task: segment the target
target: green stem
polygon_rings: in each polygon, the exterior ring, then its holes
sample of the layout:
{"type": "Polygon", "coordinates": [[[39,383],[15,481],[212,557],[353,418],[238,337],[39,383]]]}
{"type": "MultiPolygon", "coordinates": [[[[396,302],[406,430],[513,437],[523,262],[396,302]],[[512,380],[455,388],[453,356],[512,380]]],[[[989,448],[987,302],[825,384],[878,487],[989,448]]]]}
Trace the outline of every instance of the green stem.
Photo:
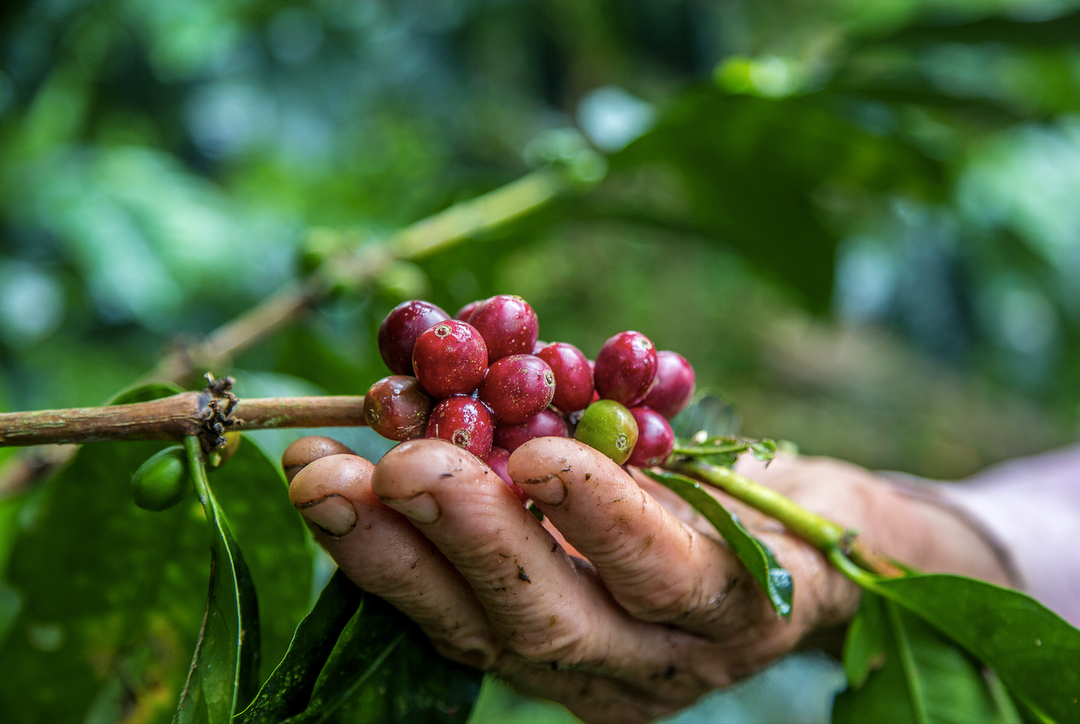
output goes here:
{"type": "Polygon", "coordinates": [[[739,443],[721,446],[705,446],[677,447],[673,448],[673,453],[677,455],[710,455],[742,452],[750,448],[750,443],[739,443]]]}
{"type": "Polygon", "coordinates": [[[835,546],[824,551],[831,564],[850,579],[864,589],[877,591],[877,578],[872,574],[864,570],[851,561],[839,547],[835,546]]]}
{"type": "Polygon", "coordinates": [[[387,242],[388,251],[396,258],[414,259],[427,254],[441,247],[498,227],[541,207],[569,187],[565,174],[553,169],[541,169],[477,198],[457,204],[394,234],[387,242]]]}
{"type": "Polygon", "coordinates": [[[712,465],[695,459],[681,458],[667,463],[666,467],[711,485],[781,522],[789,531],[827,555],[831,555],[834,550],[838,552],[853,565],[882,576],[893,577],[903,575],[903,571],[889,559],[872,549],[840,525],[803,507],[775,490],[742,476],[726,467],[712,465]]]}
{"type": "Polygon", "coordinates": [[[710,465],[700,461],[691,459],[675,461],[672,469],[707,483],[779,521],[792,533],[824,552],[842,545],[846,535],[845,529],[834,522],[804,508],[785,496],[772,489],[738,474],[726,467],[710,465]]]}
{"type": "Polygon", "coordinates": [[[206,474],[204,457],[199,436],[190,435],[183,438],[183,443],[187,456],[189,473],[194,483],[198,496],[205,509],[208,505],[211,497],[211,492],[206,474]]]}

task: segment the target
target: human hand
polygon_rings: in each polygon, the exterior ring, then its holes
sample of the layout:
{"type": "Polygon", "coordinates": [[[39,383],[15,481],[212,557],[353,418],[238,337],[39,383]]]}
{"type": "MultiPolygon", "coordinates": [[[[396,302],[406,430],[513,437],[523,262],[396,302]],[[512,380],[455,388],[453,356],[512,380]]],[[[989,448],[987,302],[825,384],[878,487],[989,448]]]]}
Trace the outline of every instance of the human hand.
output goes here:
{"type": "MultiPolygon", "coordinates": [[[[570,439],[546,438],[529,442],[512,455],[508,472],[546,514],[544,525],[523,508],[504,482],[473,456],[442,441],[412,440],[391,450],[377,466],[328,443],[308,438],[293,444],[282,459],[291,473],[290,498],[313,525],[316,537],[355,584],[385,599],[418,623],[443,655],[497,674],[525,693],[559,701],[585,721],[643,722],[677,711],[712,689],[730,685],[811,638],[844,626],[857,608],[860,592],[808,545],[789,534],[779,523],[714,492],[793,574],[795,594],[791,621],[777,618],[759,586],[700,516],[675,495],[641,475],[632,476],[597,451],[570,439]]],[[[864,469],[827,459],[782,458],[768,468],[746,462],[742,471],[846,527],[864,530],[866,543],[917,567],[962,573],[1002,581],[1005,576],[979,535],[946,511],[898,494],[864,469]]]]}

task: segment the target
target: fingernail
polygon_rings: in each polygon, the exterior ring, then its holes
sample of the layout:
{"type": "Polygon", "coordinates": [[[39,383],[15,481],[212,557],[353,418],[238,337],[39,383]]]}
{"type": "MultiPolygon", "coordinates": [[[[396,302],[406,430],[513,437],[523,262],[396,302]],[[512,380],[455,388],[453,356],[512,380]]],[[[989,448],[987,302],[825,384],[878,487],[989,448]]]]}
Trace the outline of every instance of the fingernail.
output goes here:
{"type": "Polygon", "coordinates": [[[357,525],[357,515],[355,509],[351,502],[337,494],[331,495],[302,504],[296,506],[300,513],[329,535],[340,538],[347,534],[357,525]]]}
{"type": "Polygon", "coordinates": [[[518,483],[526,493],[535,501],[551,506],[561,505],[566,499],[568,495],[568,491],[564,482],[557,475],[550,475],[543,478],[528,480],[518,483]]]}
{"type": "Polygon", "coordinates": [[[415,521],[422,524],[432,524],[439,520],[442,512],[437,502],[430,493],[423,492],[408,498],[400,499],[380,498],[387,506],[415,521]]]}

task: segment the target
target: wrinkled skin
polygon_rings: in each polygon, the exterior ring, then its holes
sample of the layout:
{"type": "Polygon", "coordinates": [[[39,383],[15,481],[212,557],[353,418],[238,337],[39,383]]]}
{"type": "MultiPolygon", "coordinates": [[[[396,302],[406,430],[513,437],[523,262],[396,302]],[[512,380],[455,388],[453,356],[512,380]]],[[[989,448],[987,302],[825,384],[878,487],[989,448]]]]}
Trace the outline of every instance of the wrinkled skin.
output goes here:
{"type": "MultiPolygon", "coordinates": [[[[542,525],[523,507],[504,482],[470,454],[437,439],[409,441],[396,447],[376,466],[354,455],[333,454],[306,465],[291,482],[290,498],[312,524],[316,537],[357,585],[382,597],[418,623],[445,656],[496,673],[524,693],[559,701],[587,722],[644,722],[678,711],[712,689],[730,685],[794,648],[836,641],[858,606],[860,592],[810,547],[786,532],[780,524],[716,492],[794,576],[794,611],[790,622],[776,618],[760,588],[701,517],[675,496],[637,472],[632,476],[596,451],[569,438],[541,438],[525,444],[512,455],[507,470],[547,516],[542,525]]],[[[946,510],[906,497],[863,469],[833,459],[781,458],[768,467],[744,460],[739,470],[850,528],[860,529],[869,544],[918,568],[959,573],[1007,584],[1004,570],[980,534],[946,510]]]]}

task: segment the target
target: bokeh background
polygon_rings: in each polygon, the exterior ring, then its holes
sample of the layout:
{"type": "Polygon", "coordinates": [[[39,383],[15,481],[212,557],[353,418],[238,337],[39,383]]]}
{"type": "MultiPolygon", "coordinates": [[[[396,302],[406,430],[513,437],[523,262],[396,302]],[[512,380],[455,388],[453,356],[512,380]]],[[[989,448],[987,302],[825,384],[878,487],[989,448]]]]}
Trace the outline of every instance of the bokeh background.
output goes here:
{"type": "MultiPolygon", "coordinates": [[[[385,372],[375,347],[375,328],[388,310],[403,299],[426,297],[452,313],[468,301],[498,293],[520,293],[537,308],[543,339],[572,341],[591,355],[613,332],[634,328],[694,362],[700,385],[722,389],[739,413],[744,434],[790,439],[804,451],[940,479],[962,478],[994,462],[1076,439],[1080,371],[1080,3],[1043,0],[744,1],[666,0],[456,0],[278,2],[270,0],[7,0],[0,9],[0,408],[10,410],[97,405],[141,376],[165,351],[207,333],[301,275],[300,259],[330,228],[366,242],[525,175],[555,149],[589,145],[607,160],[604,180],[491,233],[391,270],[370,286],[341,294],[216,371],[341,394],[359,394],[385,372]]],[[[792,706],[783,716],[810,721],[821,711],[792,706]]],[[[517,708],[515,716],[554,716],[549,709],[517,708]]]]}

